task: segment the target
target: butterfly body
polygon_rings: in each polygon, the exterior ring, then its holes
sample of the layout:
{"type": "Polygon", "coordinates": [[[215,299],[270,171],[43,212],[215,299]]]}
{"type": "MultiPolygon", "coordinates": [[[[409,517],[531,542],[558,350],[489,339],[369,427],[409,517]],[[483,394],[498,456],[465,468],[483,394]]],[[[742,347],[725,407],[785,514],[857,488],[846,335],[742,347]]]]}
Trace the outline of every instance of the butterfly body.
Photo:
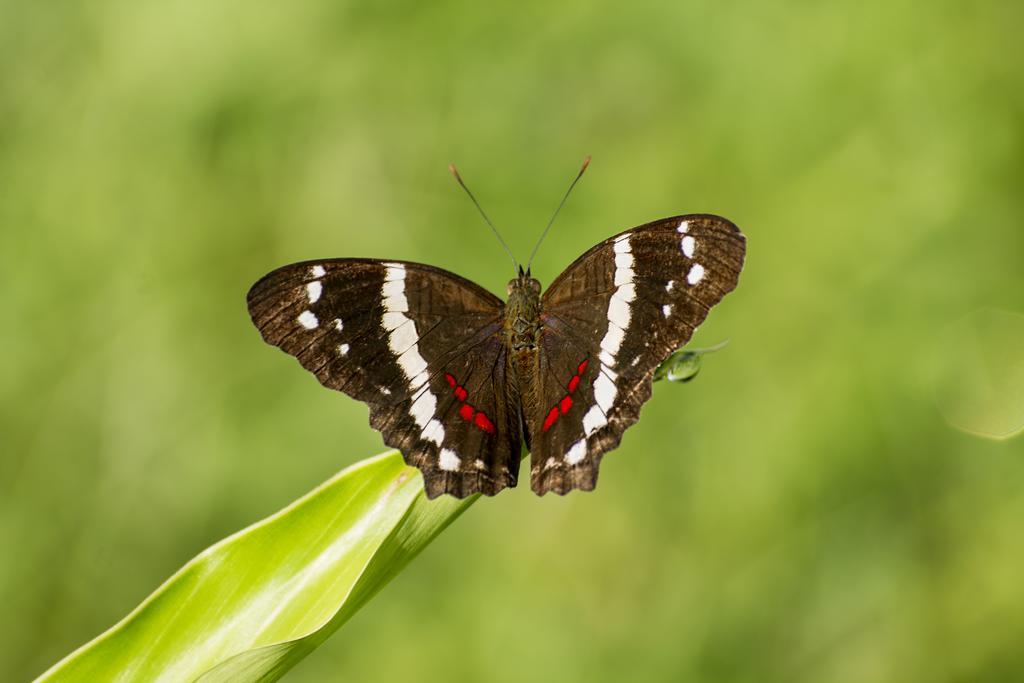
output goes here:
{"type": "MultiPolygon", "coordinates": [[[[517,279],[508,282],[508,300],[505,306],[505,321],[509,350],[509,375],[515,385],[514,390],[519,396],[524,418],[534,413],[539,400],[537,381],[540,357],[538,347],[542,329],[540,317],[540,282],[522,273],[517,279]]],[[[521,420],[523,441],[529,450],[531,442],[531,424],[529,420],[521,420]]]]}
{"type": "Polygon", "coordinates": [[[493,494],[517,484],[522,445],[531,452],[531,486],[538,494],[595,488],[601,457],[619,444],[624,431],[638,419],[641,406],[650,396],[655,368],[688,340],[712,306],[736,286],[745,255],[745,238],[731,222],[717,216],[694,214],[653,221],[605,240],[581,256],[542,292],[540,283],[525,271],[508,283],[506,303],[478,285],[451,273],[422,264],[364,259],[330,259],[293,264],[272,272],[255,284],[247,295],[251,317],[266,341],[294,356],[325,385],[364,402],[370,407],[370,424],[423,473],[427,496],[493,494]]]}

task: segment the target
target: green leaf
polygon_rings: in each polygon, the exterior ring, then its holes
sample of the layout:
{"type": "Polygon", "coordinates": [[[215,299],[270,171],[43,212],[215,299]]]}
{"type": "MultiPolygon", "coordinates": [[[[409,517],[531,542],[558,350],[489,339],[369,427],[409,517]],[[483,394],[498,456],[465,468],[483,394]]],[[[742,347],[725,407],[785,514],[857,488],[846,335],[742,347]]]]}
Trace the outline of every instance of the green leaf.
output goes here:
{"type": "Polygon", "coordinates": [[[936,404],[949,424],[967,433],[995,440],[1004,440],[1024,433],[1024,314],[988,308],[975,311],[959,320],[938,337],[936,352],[940,356],[936,361],[941,369],[934,389],[936,404]]]}
{"type": "Polygon", "coordinates": [[[428,502],[417,469],[405,465],[399,453],[391,452],[357,463],[277,513],[208,548],[178,571],[123,620],[64,659],[43,675],[40,681],[275,681],[332,634],[477,498],[458,500],[445,496],[428,502]]]}
{"type": "MultiPolygon", "coordinates": [[[[123,620],[52,667],[39,681],[268,681],[277,680],[341,626],[479,496],[458,500],[444,495],[430,502],[424,495],[421,475],[395,451],[356,463],[284,509],[208,548],[178,571],[123,620]]],[[[656,377],[685,382],[696,374],[702,356],[723,347],[724,343],[711,348],[676,352],[657,370],[656,377]]]]}

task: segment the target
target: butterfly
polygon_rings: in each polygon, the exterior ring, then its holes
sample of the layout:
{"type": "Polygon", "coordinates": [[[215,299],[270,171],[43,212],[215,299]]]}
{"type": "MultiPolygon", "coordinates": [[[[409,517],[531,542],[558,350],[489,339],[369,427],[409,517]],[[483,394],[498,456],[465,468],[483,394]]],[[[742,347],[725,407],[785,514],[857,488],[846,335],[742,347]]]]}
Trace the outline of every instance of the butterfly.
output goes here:
{"type": "MultiPolygon", "coordinates": [[[[412,262],[349,258],[313,260],[284,266],[259,279],[247,295],[249,314],[265,341],[292,355],[324,385],[368,404],[370,424],[422,474],[427,497],[493,495],[517,483],[523,445],[530,451],[531,487],[538,495],[595,489],[602,456],[619,445],[625,430],[638,420],[641,407],[650,398],[655,369],[691,337],[713,306],[736,287],[745,256],[745,237],[733,223],[716,215],[690,214],[657,220],[612,236],[583,253],[543,291],[540,282],[520,266],[507,287],[507,302],[470,280],[436,267],[412,262]]],[[[452,166],[453,173],[479,209],[479,205],[452,166]]],[[[587,167],[588,158],[570,190],[587,167]]]]}

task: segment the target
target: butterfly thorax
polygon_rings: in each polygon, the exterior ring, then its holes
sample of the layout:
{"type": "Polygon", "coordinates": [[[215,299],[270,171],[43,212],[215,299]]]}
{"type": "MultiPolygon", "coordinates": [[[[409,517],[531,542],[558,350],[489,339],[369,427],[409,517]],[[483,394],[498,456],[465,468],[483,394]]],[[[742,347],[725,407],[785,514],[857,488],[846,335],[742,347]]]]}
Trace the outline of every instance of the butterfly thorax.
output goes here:
{"type": "Polygon", "coordinates": [[[522,275],[508,283],[508,301],[505,307],[505,330],[509,346],[514,352],[535,348],[539,339],[540,327],[540,282],[526,275],[522,275]]]}

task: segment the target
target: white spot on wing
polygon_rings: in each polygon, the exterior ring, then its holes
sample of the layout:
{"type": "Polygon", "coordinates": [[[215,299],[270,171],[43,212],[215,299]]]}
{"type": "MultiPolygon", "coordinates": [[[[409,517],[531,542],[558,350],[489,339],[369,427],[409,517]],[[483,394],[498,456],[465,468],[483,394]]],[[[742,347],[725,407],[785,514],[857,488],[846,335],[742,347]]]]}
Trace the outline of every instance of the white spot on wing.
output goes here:
{"type": "Polygon", "coordinates": [[[669,281],[666,286],[666,291],[672,291],[672,290],[674,286],[674,280],[669,280],[669,281]]]}
{"type": "Polygon", "coordinates": [[[473,464],[476,469],[479,470],[483,470],[485,469],[485,465],[484,461],[480,459],[476,459],[473,464]]]}
{"type": "Polygon", "coordinates": [[[403,312],[408,310],[408,303],[404,293],[404,280],[393,280],[385,282],[382,289],[383,303],[387,311],[398,311],[403,312]]]}
{"type": "Polygon", "coordinates": [[[417,397],[410,407],[409,411],[417,425],[424,429],[435,413],[437,402],[436,396],[430,391],[426,390],[417,397]]]}
{"type": "Polygon", "coordinates": [[[623,329],[613,324],[610,324],[607,332],[601,343],[601,348],[614,357],[618,351],[624,338],[625,333],[623,329]]]}
{"type": "Polygon", "coordinates": [[[581,439],[572,445],[568,451],[566,452],[564,457],[566,462],[571,465],[575,465],[584,459],[587,451],[586,446],[586,439],[581,439]]]}
{"type": "Polygon", "coordinates": [[[694,285],[701,281],[704,276],[705,270],[701,264],[694,264],[691,268],[687,275],[687,281],[690,285],[694,285]]]}
{"type": "Polygon", "coordinates": [[[310,304],[316,303],[319,299],[322,293],[322,284],[318,281],[308,282],[306,286],[308,300],[310,304]]]}
{"type": "Polygon", "coordinates": [[[428,382],[429,378],[429,374],[425,371],[421,372],[411,379],[410,383],[410,387],[414,390],[418,390],[423,387],[428,382]]]}
{"type": "Polygon", "coordinates": [[[346,355],[350,348],[349,344],[343,343],[337,347],[338,353],[341,355],[346,355]]]}
{"type": "Polygon", "coordinates": [[[401,311],[386,311],[381,318],[384,329],[390,334],[390,346],[399,354],[416,344],[418,342],[414,322],[401,311]]]}
{"type": "Polygon", "coordinates": [[[461,460],[455,452],[446,448],[442,448],[440,452],[439,461],[439,465],[440,469],[448,471],[454,471],[459,469],[461,462],[461,460]]]}
{"type": "Polygon", "coordinates": [[[310,310],[305,310],[298,316],[297,321],[306,329],[313,329],[318,328],[319,322],[316,316],[310,310]]]}
{"type": "MultiPolygon", "coordinates": [[[[597,405],[592,407],[584,417],[584,425],[588,435],[608,422],[604,413],[611,408],[617,395],[617,388],[613,380],[618,376],[610,369],[617,364],[617,356],[631,320],[631,304],[636,298],[636,290],[633,280],[634,273],[633,268],[635,262],[631,250],[630,235],[626,234],[616,238],[613,244],[616,268],[614,275],[615,290],[609,300],[607,316],[608,322],[606,333],[600,344],[601,349],[600,358],[603,367],[592,385],[597,405]]],[[[578,458],[582,458],[586,450],[585,441],[581,441],[570,450],[570,454],[578,446],[580,450],[578,458]]]]}
{"type": "Polygon", "coordinates": [[[428,385],[427,363],[420,353],[418,347],[418,335],[414,321],[406,315],[408,304],[405,294],[405,268],[402,264],[386,263],[385,282],[382,288],[383,301],[385,312],[382,317],[382,324],[389,336],[389,347],[398,359],[399,366],[409,380],[410,389],[424,388],[409,408],[409,412],[418,426],[425,431],[432,420],[437,406],[437,398],[428,385]]]}
{"type": "Polygon", "coordinates": [[[671,313],[672,306],[667,304],[662,306],[662,311],[665,318],[669,317],[671,313]]]}
{"type": "Polygon", "coordinates": [[[696,242],[693,236],[687,235],[682,238],[681,247],[682,251],[687,258],[692,258],[695,250],[696,242]]]}
{"type": "Polygon", "coordinates": [[[596,404],[584,415],[583,423],[585,432],[588,437],[603,426],[607,424],[607,420],[604,414],[596,404]]]}
{"type": "Polygon", "coordinates": [[[310,273],[311,277],[316,278],[323,278],[326,274],[326,270],[320,265],[315,265],[310,268],[310,273]]]}
{"type": "Polygon", "coordinates": [[[613,298],[617,298],[630,304],[636,298],[635,285],[631,282],[618,287],[616,291],[613,295],[613,298]]]}
{"type": "Polygon", "coordinates": [[[625,329],[629,324],[631,316],[629,302],[614,295],[609,302],[608,313],[608,318],[611,323],[621,328],[625,329]]]}
{"type": "Polygon", "coordinates": [[[594,383],[594,393],[596,404],[600,407],[603,412],[607,413],[611,408],[617,393],[617,389],[614,382],[604,373],[600,372],[594,383]]]}
{"type": "Polygon", "coordinates": [[[343,329],[343,323],[341,319],[335,319],[334,322],[334,326],[337,331],[342,331],[343,329]]]}
{"type": "Polygon", "coordinates": [[[631,282],[634,274],[632,268],[634,261],[628,235],[624,235],[616,239],[613,246],[615,257],[616,270],[614,274],[614,285],[619,286],[631,282]]]}
{"type": "Polygon", "coordinates": [[[679,224],[677,229],[679,233],[687,233],[688,231],[689,225],[688,221],[682,220],[679,224]]]}
{"type": "MultiPolygon", "coordinates": [[[[407,323],[412,321],[404,313],[404,311],[394,311],[386,310],[382,317],[382,324],[385,330],[390,334],[394,334],[407,323]]],[[[406,344],[404,348],[409,348],[406,344]]]]}
{"type": "Polygon", "coordinates": [[[435,419],[430,419],[427,424],[423,429],[421,433],[421,437],[423,440],[430,441],[439,446],[442,445],[445,433],[445,431],[441,422],[435,419]]]}

